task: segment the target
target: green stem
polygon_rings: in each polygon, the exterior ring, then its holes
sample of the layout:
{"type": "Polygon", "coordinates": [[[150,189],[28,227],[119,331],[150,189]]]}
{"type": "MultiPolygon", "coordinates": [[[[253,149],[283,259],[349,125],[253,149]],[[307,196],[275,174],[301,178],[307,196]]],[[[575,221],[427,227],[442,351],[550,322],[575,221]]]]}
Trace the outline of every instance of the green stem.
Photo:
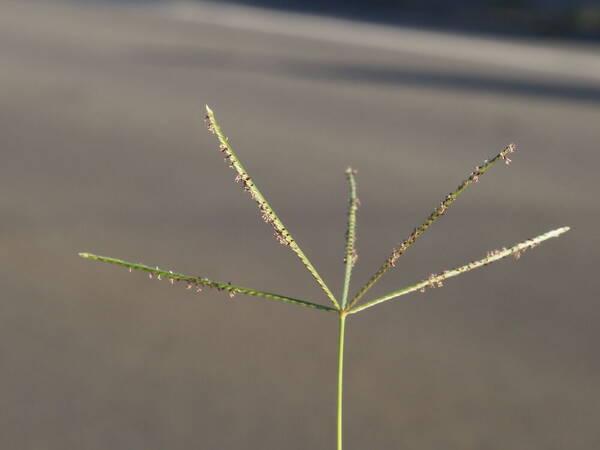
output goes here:
{"type": "Polygon", "coordinates": [[[344,312],[340,312],[339,319],[338,364],[337,393],[337,450],[342,450],[342,409],[343,387],[343,370],[344,348],[345,326],[346,315],[344,312]]]}

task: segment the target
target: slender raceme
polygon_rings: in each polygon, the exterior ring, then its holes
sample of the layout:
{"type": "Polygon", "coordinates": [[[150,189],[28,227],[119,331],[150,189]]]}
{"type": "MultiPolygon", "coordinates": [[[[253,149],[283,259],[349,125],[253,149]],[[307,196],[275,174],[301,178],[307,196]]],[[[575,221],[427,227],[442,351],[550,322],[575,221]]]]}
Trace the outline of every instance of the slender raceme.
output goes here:
{"type": "Polygon", "coordinates": [[[331,307],[307,301],[272,293],[221,282],[213,281],[203,277],[193,277],[153,267],[138,263],[133,263],[114,258],[108,257],[83,252],[78,255],[86,259],[118,265],[131,269],[148,272],[151,277],[156,276],[159,280],[163,278],[171,280],[174,282],[186,282],[188,289],[194,288],[198,291],[202,290],[202,287],[214,288],[220,291],[227,291],[232,298],[237,293],[291,303],[311,308],[334,312],[338,310],[331,307]]]}
{"type": "Polygon", "coordinates": [[[352,269],[356,262],[358,257],[355,247],[356,237],[356,213],[359,203],[356,193],[356,184],[355,177],[356,171],[349,167],[346,171],[346,173],[349,185],[349,196],[348,213],[346,237],[345,258],[344,256],[345,267],[345,271],[343,289],[341,304],[342,310],[346,306],[348,295],[352,271],[352,269]]]}
{"type": "Polygon", "coordinates": [[[381,303],[406,294],[431,287],[441,287],[444,280],[448,279],[507,257],[513,255],[517,258],[525,251],[534,247],[546,240],[557,237],[571,229],[568,227],[562,227],[514,245],[512,247],[489,251],[485,257],[479,260],[473,261],[465,265],[461,266],[432,275],[428,278],[408,287],[395,291],[367,302],[350,310],[349,313],[353,314],[381,303]]]}
{"type": "Polygon", "coordinates": [[[356,244],[356,215],[359,204],[355,179],[356,171],[351,168],[346,169],[349,193],[344,255],[344,275],[341,298],[339,302],[323,279],[269,204],[232,149],[228,139],[223,133],[211,109],[207,106],[206,120],[210,131],[217,135],[220,150],[231,168],[237,172],[236,180],[258,205],[264,221],[271,226],[278,242],[290,248],[298,257],[334,306],[328,306],[310,301],[222,282],[215,281],[199,276],[190,276],[146,265],[88,253],[78,253],[82,258],[112,264],[147,273],[149,278],[166,279],[171,284],[181,284],[198,292],[208,288],[227,292],[231,298],[237,293],[294,304],[322,311],[338,313],[338,342],[336,418],[336,449],[342,450],[343,432],[344,345],[347,316],[410,293],[442,286],[445,280],[510,256],[517,258],[525,251],[534,247],[549,239],[557,237],[568,231],[569,227],[558,228],[512,246],[488,252],[485,257],[430,276],[414,284],[359,304],[361,300],[369,290],[386,272],[395,266],[397,261],[436,220],[441,217],[467,187],[474,184],[492,165],[501,160],[510,163],[509,155],[517,148],[511,143],[495,157],[479,166],[453,191],[447,195],[439,205],[388,257],[383,264],[349,301],[349,292],[353,269],[357,261],[356,244]]]}
{"type": "Polygon", "coordinates": [[[321,288],[336,308],[339,309],[340,305],[330,289],[279,218],[247,172],[244,166],[232,149],[228,139],[224,134],[214,115],[214,112],[206,105],[208,129],[216,135],[220,144],[220,151],[224,153],[225,159],[229,163],[230,167],[235,169],[238,174],[235,180],[243,184],[244,188],[257,203],[261,212],[263,220],[273,227],[274,234],[279,243],[290,248],[299,258],[321,288]]]}

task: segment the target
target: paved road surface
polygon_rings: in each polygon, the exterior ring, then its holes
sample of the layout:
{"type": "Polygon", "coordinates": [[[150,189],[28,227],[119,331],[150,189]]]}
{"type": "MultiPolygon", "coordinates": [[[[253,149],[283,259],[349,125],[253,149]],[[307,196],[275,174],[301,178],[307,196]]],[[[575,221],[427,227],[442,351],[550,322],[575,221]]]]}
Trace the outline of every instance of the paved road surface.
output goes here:
{"type": "Polygon", "coordinates": [[[359,169],[359,261],[355,281],[364,281],[390,251],[474,166],[514,141],[520,146],[511,166],[494,167],[409,252],[373,292],[381,294],[506,245],[566,224],[572,232],[525,255],[450,281],[442,288],[411,296],[352,317],[348,324],[346,439],[348,449],[477,450],[587,450],[599,447],[598,280],[598,158],[600,90],[598,49],[476,39],[286,16],[262,11],[184,10],[182,4],[156,8],[64,3],[59,1],[0,0],[0,134],[3,143],[0,170],[0,352],[1,374],[0,447],[10,449],[331,449],[334,441],[335,319],[330,314],[256,299],[192,293],[120,269],[79,260],[77,251],[96,252],[325,302],[293,255],[276,244],[251,203],[234,183],[202,121],[202,105],[211,104],[249,170],[326,280],[340,286],[346,188],[342,171],[350,164],[359,169]]]}

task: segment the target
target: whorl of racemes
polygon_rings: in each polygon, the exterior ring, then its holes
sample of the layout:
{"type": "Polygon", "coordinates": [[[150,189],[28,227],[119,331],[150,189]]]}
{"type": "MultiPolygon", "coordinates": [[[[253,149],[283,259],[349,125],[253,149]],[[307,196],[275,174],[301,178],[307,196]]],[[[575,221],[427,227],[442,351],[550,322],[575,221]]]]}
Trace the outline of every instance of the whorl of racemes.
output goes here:
{"type": "Polygon", "coordinates": [[[281,301],[330,312],[338,312],[342,318],[349,314],[353,314],[381,303],[409,293],[442,286],[445,280],[512,255],[517,258],[526,250],[536,246],[545,240],[559,236],[568,231],[569,227],[558,228],[510,247],[491,251],[483,258],[458,267],[435,274],[413,285],[389,293],[383,296],[358,304],[370,288],[389,270],[395,266],[398,260],[417,239],[439,218],[444,215],[461,193],[469,186],[478,182],[480,177],[495,163],[502,160],[508,165],[511,161],[509,157],[517,148],[511,143],[493,158],[485,161],[474,169],[470,175],[442,200],[421,225],[415,228],[403,242],[393,250],[383,264],[349,302],[349,292],[352,270],[357,260],[356,243],[356,215],[359,204],[355,179],[356,171],[350,167],[346,171],[349,191],[348,202],[347,224],[345,237],[344,262],[345,267],[341,301],[339,302],[260,191],[231,147],[228,139],[223,133],[211,109],[207,105],[205,117],[209,131],[215,134],[219,142],[219,148],[229,166],[237,172],[235,179],[257,204],[263,220],[272,227],[276,240],[283,245],[290,248],[299,258],[332,303],[334,307],[278,294],[210,280],[204,277],[189,276],[145,265],[97,255],[89,253],[79,253],[82,258],[124,266],[130,271],[135,270],[146,272],[150,278],[167,279],[172,285],[183,283],[187,288],[200,292],[204,288],[211,288],[221,291],[226,291],[231,298],[238,293],[281,301]]]}

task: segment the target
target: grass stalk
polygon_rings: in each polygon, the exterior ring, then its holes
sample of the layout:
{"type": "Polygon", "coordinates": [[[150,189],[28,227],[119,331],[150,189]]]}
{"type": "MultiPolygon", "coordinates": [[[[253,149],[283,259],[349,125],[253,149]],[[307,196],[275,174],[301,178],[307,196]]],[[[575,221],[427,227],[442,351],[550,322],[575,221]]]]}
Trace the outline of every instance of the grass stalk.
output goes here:
{"type": "Polygon", "coordinates": [[[329,312],[337,312],[338,320],[337,397],[336,401],[337,417],[336,436],[337,450],[342,450],[343,432],[343,394],[345,326],[348,315],[357,313],[382,303],[413,292],[441,286],[445,280],[512,255],[517,258],[526,250],[534,247],[548,239],[557,237],[568,231],[570,227],[562,227],[506,248],[491,251],[483,258],[458,267],[435,274],[410,286],[400,289],[358,305],[358,303],[373,285],[389,270],[394,267],[398,259],[452,204],[467,187],[477,182],[481,176],[495,163],[502,160],[509,164],[509,156],[515,149],[514,145],[510,145],[492,159],[477,167],[455,190],[448,194],[421,225],[415,229],[401,245],[393,250],[384,263],[350,301],[348,301],[352,271],[357,259],[355,246],[356,236],[356,212],[359,204],[356,194],[355,172],[351,167],[346,170],[349,187],[348,213],[344,261],[345,265],[341,301],[339,302],[272,208],[247,172],[244,166],[231,148],[228,138],[224,135],[211,109],[207,106],[206,118],[209,130],[217,136],[220,149],[229,165],[237,172],[236,181],[242,184],[243,188],[257,203],[264,221],[272,227],[277,240],[295,253],[331,302],[334,307],[287,296],[211,280],[198,276],[190,276],[154,267],[90,253],[78,253],[82,258],[122,266],[131,270],[147,272],[149,278],[168,279],[170,284],[184,283],[190,289],[200,291],[204,288],[213,288],[219,291],[226,291],[231,298],[236,294],[242,294],[284,302],[329,312]]]}
{"type": "Polygon", "coordinates": [[[344,352],[345,330],[346,313],[342,311],[339,314],[339,327],[338,350],[337,386],[337,450],[342,450],[343,430],[343,374],[344,352]]]}

